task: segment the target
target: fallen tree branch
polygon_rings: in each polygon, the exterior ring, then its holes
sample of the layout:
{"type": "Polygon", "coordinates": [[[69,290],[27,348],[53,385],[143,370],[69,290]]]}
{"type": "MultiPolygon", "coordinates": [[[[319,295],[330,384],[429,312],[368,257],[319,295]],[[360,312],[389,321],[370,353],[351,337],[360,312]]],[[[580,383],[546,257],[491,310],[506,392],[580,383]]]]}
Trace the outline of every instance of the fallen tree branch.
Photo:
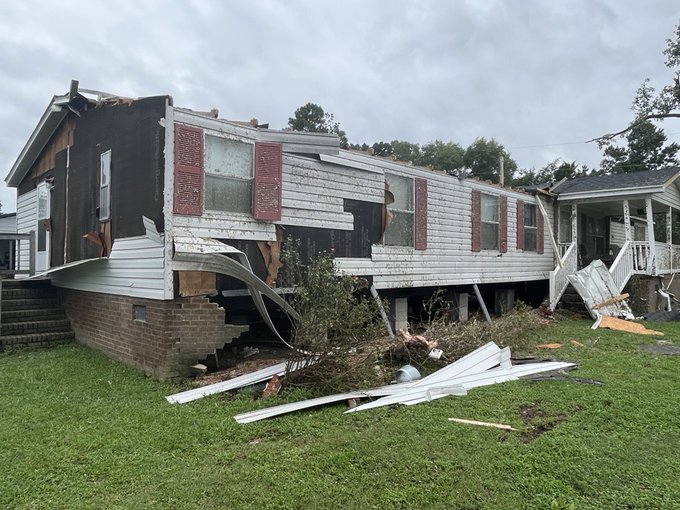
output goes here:
{"type": "Polygon", "coordinates": [[[664,114],[653,114],[647,115],[630,124],[628,127],[618,132],[606,134],[586,141],[586,143],[595,142],[600,142],[609,141],[616,137],[621,136],[640,124],[649,120],[657,119],[674,118],[680,118],[680,113],[668,113],[664,114]]]}

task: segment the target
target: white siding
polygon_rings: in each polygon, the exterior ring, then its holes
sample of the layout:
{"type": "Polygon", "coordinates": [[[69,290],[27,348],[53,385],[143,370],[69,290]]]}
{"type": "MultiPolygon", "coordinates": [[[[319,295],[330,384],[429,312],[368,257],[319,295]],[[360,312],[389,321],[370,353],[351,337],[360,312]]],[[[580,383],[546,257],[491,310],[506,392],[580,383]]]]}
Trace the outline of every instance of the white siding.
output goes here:
{"type": "Polygon", "coordinates": [[[674,183],[668,186],[662,194],[656,194],[653,196],[653,200],[659,202],[665,205],[671,206],[677,210],[680,210],[680,190],[678,187],[677,180],[674,183]]]}
{"type": "Polygon", "coordinates": [[[342,230],[353,230],[353,215],[344,211],[343,204],[344,199],[352,199],[380,203],[384,202],[384,179],[383,175],[338,165],[285,154],[284,158],[283,177],[283,203],[281,224],[342,230]]]}
{"type": "Polygon", "coordinates": [[[211,211],[206,211],[201,217],[173,216],[174,235],[246,240],[275,240],[275,224],[344,230],[353,230],[353,215],[344,211],[343,199],[353,199],[381,203],[384,199],[384,178],[381,174],[328,163],[323,163],[314,159],[284,154],[283,164],[282,209],[282,219],[276,222],[256,221],[251,215],[211,211]]]}
{"type": "Polygon", "coordinates": [[[152,241],[145,236],[120,239],[115,240],[111,256],[107,259],[99,259],[86,263],[54,272],[50,276],[54,286],[67,288],[71,289],[152,299],[168,299],[173,296],[165,296],[164,287],[164,245],[152,241]]]}
{"type": "Polygon", "coordinates": [[[0,233],[17,233],[17,219],[16,215],[9,215],[5,217],[0,217],[0,233]]]}
{"type": "Polygon", "coordinates": [[[422,251],[404,247],[374,245],[371,259],[337,259],[338,266],[344,271],[354,274],[371,275],[377,288],[389,288],[510,282],[547,279],[554,266],[553,252],[548,231],[553,222],[551,205],[545,207],[549,217],[544,223],[544,255],[517,250],[517,199],[529,203],[536,203],[533,196],[485,184],[472,180],[461,181],[454,177],[390,163],[388,171],[408,176],[426,177],[428,181],[428,248],[422,251]],[[497,251],[471,252],[471,191],[479,188],[483,193],[508,196],[508,252],[503,254],[497,251]]]}
{"type": "Polygon", "coordinates": [[[623,223],[612,220],[610,220],[610,237],[609,242],[620,247],[625,243],[625,229],[623,223]]]}
{"type": "MultiPolygon", "coordinates": [[[[16,218],[17,224],[17,233],[28,233],[37,229],[37,194],[36,190],[32,190],[24,194],[18,196],[17,201],[17,214],[16,218]]],[[[30,264],[29,242],[21,242],[19,248],[18,267],[22,269],[28,269],[30,264]]],[[[22,278],[27,276],[17,274],[17,278],[22,278]]]]}

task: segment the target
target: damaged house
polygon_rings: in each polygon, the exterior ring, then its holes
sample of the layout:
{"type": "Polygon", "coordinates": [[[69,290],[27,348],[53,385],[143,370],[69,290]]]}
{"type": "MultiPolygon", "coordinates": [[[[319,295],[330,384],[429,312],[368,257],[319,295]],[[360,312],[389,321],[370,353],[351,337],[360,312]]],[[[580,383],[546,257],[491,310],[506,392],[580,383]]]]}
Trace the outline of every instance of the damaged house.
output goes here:
{"type": "Polygon", "coordinates": [[[615,240],[619,252],[611,267],[627,278],[634,272],[656,273],[675,261],[671,246],[654,242],[651,215],[680,205],[680,191],[666,182],[622,199],[618,191],[607,189],[596,195],[565,183],[531,194],[339,148],[339,138],[328,134],[296,132],[219,119],[216,111],[202,113],[176,107],[169,95],[134,99],[81,89],[75,81],[67,94],[54,96],[5,181],[17,190],[17,229],[32,242],[19,242],[16,260],[21,269],[34,266],[34,277],[47,278],[56,290],[78,341],[158,377],[175,377],[263,321],[272,328],[286,305],[280,295],[291,290],[277,287],[281,247],[286,239],[297,239],[302,262],[320,252],[332,252],[340,271],[367,278],[382,297],[389,299],[396,327],[405,325],[409,308],[437,288],[444,288],[462,320],[467,316],[468,295],[474,290],[498,312],[511,307],[515,298],[538,303],[549,293],[553,307],[566,287],[566,275],[585,262],[577,246],[582,241],[586,255],[610,254],[615,240]],[[553,244],[550,230],[557,230],[559,239],[553,244]]]}

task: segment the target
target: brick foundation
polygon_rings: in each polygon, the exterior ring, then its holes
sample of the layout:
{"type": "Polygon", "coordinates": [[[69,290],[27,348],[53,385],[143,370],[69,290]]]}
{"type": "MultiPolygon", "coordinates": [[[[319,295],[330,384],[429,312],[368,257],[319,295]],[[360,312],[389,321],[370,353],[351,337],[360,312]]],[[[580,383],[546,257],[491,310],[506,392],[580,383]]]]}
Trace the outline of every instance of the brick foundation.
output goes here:
{"type": "Polygon", "coordinates": [[[225,325],[225,311],[206,297],[179,298],[171,301],[162,301],[63,289],[59,289],[60,297],[78,342],[103,352],[111,358],[138,367],[148,374],[163,379],[188,375],[188,367],[230,342],[248,328],[244,326],[225,325]],[[133,304],[145,307],[145,321],[135,320],[133,315],[133,304]]]}

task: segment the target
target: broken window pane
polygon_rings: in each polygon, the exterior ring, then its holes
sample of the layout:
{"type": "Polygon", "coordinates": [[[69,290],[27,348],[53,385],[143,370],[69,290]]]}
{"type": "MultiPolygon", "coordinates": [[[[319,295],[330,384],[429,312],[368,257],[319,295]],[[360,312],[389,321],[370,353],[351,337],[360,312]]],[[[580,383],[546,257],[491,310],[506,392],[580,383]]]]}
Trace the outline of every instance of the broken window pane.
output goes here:
{"type": "Polygon", "coordinates": [[[394,217],[387,230],[385,231],[384,240],[384,245],[401,246],[413,246],[413,213],[411,213],[400,211],[393,211],[394,217]]]}
{"type": "Polygon", "coordinates": [[[238,177],[247,179],[252,178],[253,170],[253,145],[210,135],[205,135],[205,171],[212,174],[231,177],[238,177]]]}
{"type": "Polygon", "coordinates": [[[205,208],[211,210],[244,213],[250,213],[252,200],[252,181],[248,180],[233,178],[216,176],[207,174],[205,177],[205,208]]]}
{"type": "Polygon", "coordinates": [[[413,212],[413,179],[411,178],[399,176],[391,174],[386,174],[385,178],[389,186],[390,190],[394,196],[395,202],[391,205],[389,209],[396,210],[413,212]]]}
{"type": "Polygon", "coordinates": [[[387,206],[394,216],[393,220],[385,231],[384,240],[384,245],[401,246],[413,246],[414,241],[413,236],[414,206],[413,179],[408,177],[399,176],[392,174],[385,174],[385,178],[390,190],[394,196],[395,202],[387,206]]]}

